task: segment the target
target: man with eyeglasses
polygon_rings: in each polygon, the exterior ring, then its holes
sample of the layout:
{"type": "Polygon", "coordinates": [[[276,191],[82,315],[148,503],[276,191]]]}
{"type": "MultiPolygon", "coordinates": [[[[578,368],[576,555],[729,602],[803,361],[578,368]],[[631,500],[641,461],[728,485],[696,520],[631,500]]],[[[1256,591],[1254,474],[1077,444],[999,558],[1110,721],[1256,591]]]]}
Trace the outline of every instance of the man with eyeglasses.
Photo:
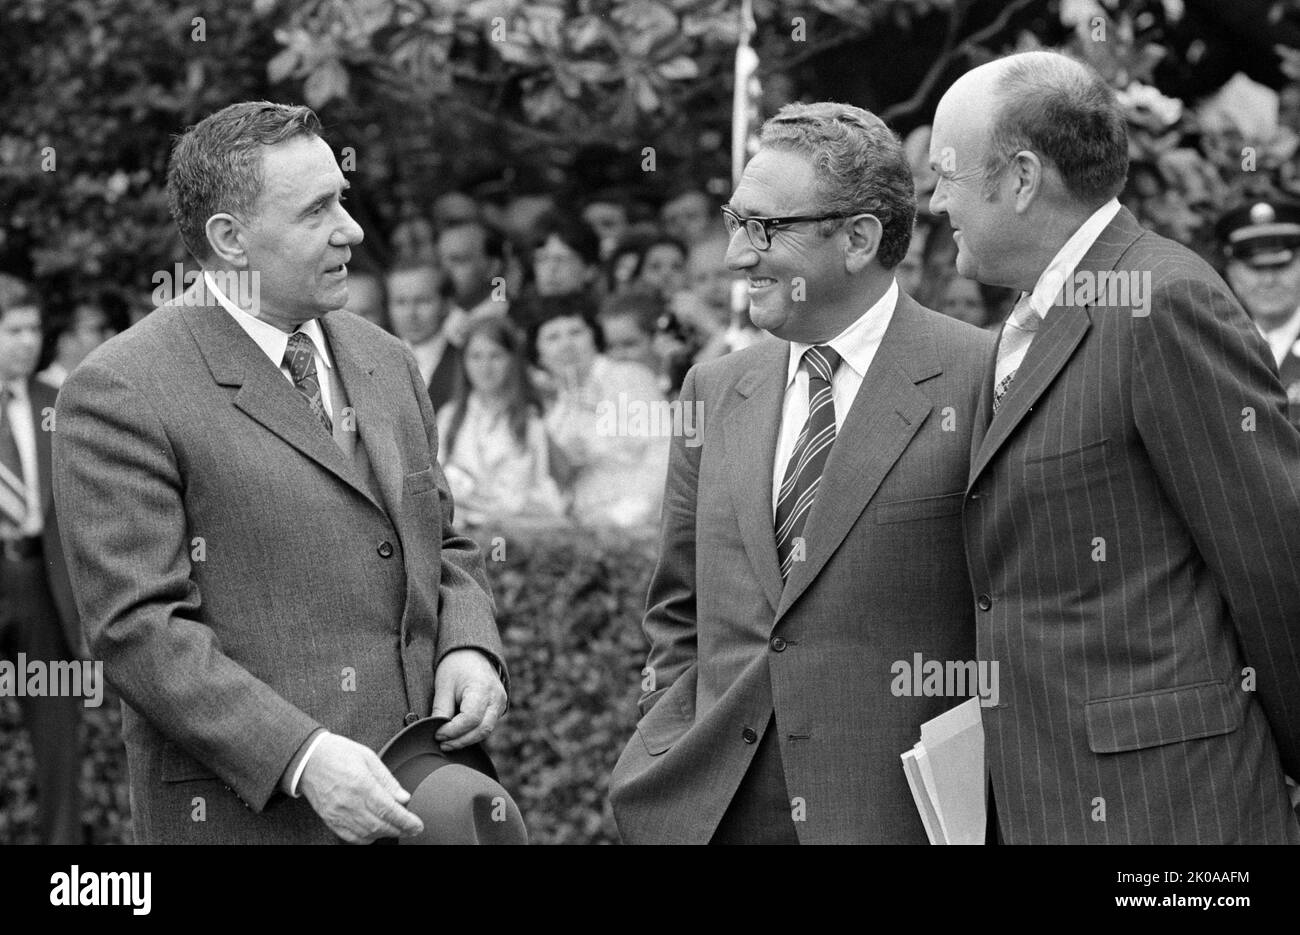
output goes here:
{"type": "Polygon", "coordinates": [[[643,627],[652,646],[642,675],[641,720],[613,772],[610,796],[622,838],[631,843],[925,843],[927,839],[898,757],[917,741],[922,723],[958,703],[964,691],[913,692],[897,675],[919,659],[953,663],[974,658],[974,622],[959,520],[980,378],[993,352],[989,335],[921,307],[899,289],[893,271],[907,251],[916,212],[912,173],[898,140],[879,118],[854,106],[823,103],[789,105],[763,126],[760,145],[722,215],[730,238],[726,264],[748,278],[752,320],[772,338],[692,369],[683,382],[681,405],[701,421],[695,437],[674,439],[665,498],[659,563],[652,580],[643,627]]]}

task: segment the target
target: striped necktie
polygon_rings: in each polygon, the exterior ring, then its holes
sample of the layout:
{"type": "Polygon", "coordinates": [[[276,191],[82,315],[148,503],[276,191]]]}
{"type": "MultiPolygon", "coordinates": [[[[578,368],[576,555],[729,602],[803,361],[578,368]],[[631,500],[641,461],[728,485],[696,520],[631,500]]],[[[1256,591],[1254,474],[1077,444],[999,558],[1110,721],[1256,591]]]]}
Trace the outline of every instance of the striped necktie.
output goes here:
{"type": "Polygon", "coordinates": [[[795,546],[802,538],[807,516],[815,499],[820,479],[836,435],[836,426],[832,387],[833,374],[841,359],[839,354],[830,346],[813,346],[805,352],[802,362],[808,373],[809,414],[787,464],[777,503],[774,522],[778,557],[783,580],[787,580],[794,561],[803,559],[805,550],[795,546]]]}
{"type": "Polygon", "coordinates": [[[14,397],[8,386],[1,386],[0,391],[0,517],[19,527],[23,525],[28,516],[27,491],[20,454],[11,427],[9,415],[9,406],[14,397]]]}
{"type": "Polygon", "coordinates": [[[326,431],[332,435],[332,421],[325,409],[315,364],[315,350],[311,340],[305,333],[297,331],[289,336],[284,361],[289,370],[294,384],[326,431]]]}
{"type": "Polygon", "coordinates": [[[1030,293],[1023,293],[1013,309],[1005,326],[998,349],[994,383],[993,410],[996,414],[1016,375],[1042,319],[1032,308],[1029,301],[1030,293]]]}

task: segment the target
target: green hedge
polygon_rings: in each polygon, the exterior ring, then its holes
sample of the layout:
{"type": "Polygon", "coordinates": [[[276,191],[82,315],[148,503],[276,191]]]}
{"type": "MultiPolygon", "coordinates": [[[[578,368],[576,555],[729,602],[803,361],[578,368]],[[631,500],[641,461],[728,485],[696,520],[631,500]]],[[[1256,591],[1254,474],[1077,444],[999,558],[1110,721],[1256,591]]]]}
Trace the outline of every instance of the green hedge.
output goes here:
{"type": "MultiPolygon", "coordinates": [[[[612,843],[618,841],[607,803],[607,779],[621,748],[632,733],[646,647],[639,625],[655,551],[652,539],[573,529],[476,530],[487,556],[512,682],[512,705],[489,745],[504,784],[519,803],[533,843],[612,843]]],[[[86,756],[83,761],[83,823],[93,844],[123,843],[131,840],[124,751],[120,741],[120,710],[116,697],[106,691],[104,706],[86,711],[86,756]]],[[[36,833],[31,751],[14,699],[0,699],[0,843],[35,843],[36,833]]]]}

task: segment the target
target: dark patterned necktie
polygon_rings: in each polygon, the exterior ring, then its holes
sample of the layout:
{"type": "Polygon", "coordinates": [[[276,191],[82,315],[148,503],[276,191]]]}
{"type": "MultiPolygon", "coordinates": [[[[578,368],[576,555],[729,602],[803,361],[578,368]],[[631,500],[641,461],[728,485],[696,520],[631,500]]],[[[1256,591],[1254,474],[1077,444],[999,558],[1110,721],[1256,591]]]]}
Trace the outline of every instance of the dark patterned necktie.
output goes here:
{"type": "Polygon", "coordinates": [[[835,438],[836,428],[832,386],[833,375],[841,356],[829,346],[814,346],[805,351],[802,363],[808,373],[809,414],[790,457],[778,497],[774,523],[778,556],[783,580],[787,579],[794,561],[804,558],[804,548],[796,549],[796,542],[802,538],[807,516],[815,499],[820,479],[835,438]]]}
{"type": "Polygon", "coordinates": [[[325,409],[315,364],[315,350],[311,340],[307,335],[299,331],[290,335],[283,363],[288,367],[295,386],[306,401],[326,432],[332,435],[332,421],[325,409]]]}
{"type": "Polygon", "coordinates": [[[0,386],[0,516],[17,526],[22,526],[27,517],[27,490],[20,456],[11,427],[8,409],[13,396],[8,386],[0,386]]]}

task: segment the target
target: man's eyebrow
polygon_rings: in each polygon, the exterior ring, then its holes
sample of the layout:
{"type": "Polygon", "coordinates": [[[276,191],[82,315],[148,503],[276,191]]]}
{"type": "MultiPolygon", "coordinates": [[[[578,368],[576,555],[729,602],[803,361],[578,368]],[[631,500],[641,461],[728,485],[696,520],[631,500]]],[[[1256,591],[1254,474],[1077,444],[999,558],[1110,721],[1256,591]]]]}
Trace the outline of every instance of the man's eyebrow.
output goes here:
{"type": "Polygon", "coordinates": [[[317,207],[326,204],[333,199],[348,191],[351,187],[350,183],[347,179],[343,179],[337,188],[319,195],[308,203],[303,210],[304,215],[317,207]]]}

